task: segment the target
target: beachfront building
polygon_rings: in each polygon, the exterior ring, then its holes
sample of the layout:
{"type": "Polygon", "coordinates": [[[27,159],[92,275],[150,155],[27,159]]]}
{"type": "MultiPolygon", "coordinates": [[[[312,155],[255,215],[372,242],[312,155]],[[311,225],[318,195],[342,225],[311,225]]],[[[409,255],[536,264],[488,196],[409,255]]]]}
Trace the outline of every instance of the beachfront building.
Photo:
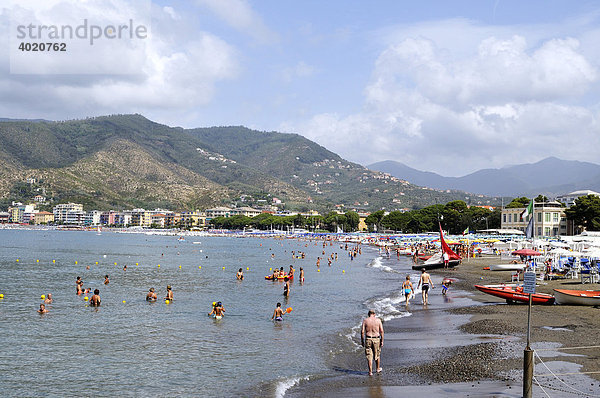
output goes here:
{"type": "Polygon", "coordinates": [[[563,195],[557,196],[556,199],[559,202],[564,204],[568,208],[575,204],[575,200],[583,196],[592,195],[600,197],[600,193],[590,190],[579,190],[563,195]]]}
{"type": "Polygon", "coordinates": [[[74,203],[68,203],[64,204],[59,204],[53,207],[54,221],[57,223],[64,224],[71,223],[76,224],[73,221],[81,220],[82,223],[86,213],[83,212],[83,205],[74,203]]]}
{"type": "Polygon", "coordinates": [[[231,216],[236,215],[243,215],[249,217],[254,217],[260,214],[261,214],[261,210],[254,209],[250,207],[239,207],[241,208],[237,208],[231,209],[230,214],[231,216]]]}
{"type": "Polygon", "coordinates": [[[13,203],[13,206],[9,207],[8,210],[10,214],[10,221],[14,223],[29,223],[32,219],[35,208],[35,204],[26,205],[19,203],[13,203]]]}
{"type": "Polygon", "coordinates": [[[93,211],[88,211],[85,216],[84,223],[87,226],[92,226],[100,225],[101,223],[101,216],[103,212],[102,212],[98,210],[91,210],[93,211]]]}
{"type": "Polygon", "coordinates": [[[227,207],[216,207],[214,208],[210,208],[205,210],[207,221],[210,221],[210,219],[220,217],[230,217],[232,209],[231,209],[227,207]]]}
{"type": "Polygon", "coordinates": [[[207,217],[205,212],[197,211],[187,211],[181,213],[180,218],[181,223],[185,228],[204,227],[207,225],[206,222],[207,217]]]}
{"type": "MultiPolygon", "coordinates": [[[[567,235],[567,221],[562,204],[558,202],[547,202],[545,203],[534,203],[534,210],[533,214],[534,220],[534,227],[533,236],[544,236],[548,237],[552,236],[567,235]]],[[[501,214],[501,229],[513,229],[525,232],[525,230],[532,215],[529,215],[526,220],[521,219],[521,215],[525,210],[525,208],[504,208],[501,214]]]]}
{"type": "Polygon", "coordinates": [[[10,213],[8,212],[0,212],[0,223],[9,223],[10,221],[10,213]]]}
{"type": "Polygon", "coordinates": [[[39,211],[41,212],[34,213],[33,223],[37,225],[42,224],[48,224],[54,222],[54,214],[50,212],[44,211],[39,211]]]}

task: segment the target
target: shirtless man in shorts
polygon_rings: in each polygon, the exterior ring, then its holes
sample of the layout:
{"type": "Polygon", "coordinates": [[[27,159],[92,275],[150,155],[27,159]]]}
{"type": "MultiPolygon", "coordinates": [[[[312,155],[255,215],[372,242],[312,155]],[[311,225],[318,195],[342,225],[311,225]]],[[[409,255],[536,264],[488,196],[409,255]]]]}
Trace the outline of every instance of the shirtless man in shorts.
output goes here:
{"type": "Polygon", "coordinates": [[[281,307],[281,303],[278,302],[275,310],[271,319],[272,320],[279,321],[283,321],[283,316],[284,312],[281,307]]]}
{"type": "Polygon", "coordinates": [[[425,268],[422,269],[422,274],[419,281],[418,287],[422,287],[422,301],[423,305],[428,305],[428,292],[430,288],[432,289],[434,288],[430,275],[427,273],[425,268]]]}
{"type": "Polygon", "coordinates": [[[367,318],[363,320],[361,331],[361,343],[364,348],[368,364],[369,376],[373,376],[372,365],[373,358],[375,360],[377,369],[376,370],[379,374],[382,370],[380,360],[381,346],[383,348],[384,332],[381,320],[376,317],[374,310],[369,310],[367,318]]]}

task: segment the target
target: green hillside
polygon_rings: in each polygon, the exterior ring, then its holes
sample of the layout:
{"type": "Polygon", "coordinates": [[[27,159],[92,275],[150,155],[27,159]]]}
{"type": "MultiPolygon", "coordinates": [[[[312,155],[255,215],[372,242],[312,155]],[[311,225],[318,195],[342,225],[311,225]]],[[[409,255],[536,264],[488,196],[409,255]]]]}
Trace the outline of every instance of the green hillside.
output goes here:
{"type": "Polygon", "coordinates": [[[338,204],[370,210],[379,209],[419,208],[427,205],[459,199],[474,203],[487,202],[488,198],[476,197],[459,191],[445,192],[421,188],[345,160],[321,146],[299,135],[257,131],[241,127],[218,127],[189,129],[175,128],[153,122],[140,115],[114,115],[63,122],[31,121],[0,121],[0,197],[5,200],[24,199],[34,191],[21,187],[26,177],[37,177],[36,193],[42,188],[48,197],[56,201],[76,200],[97,209],[162,206],[177,209],[187,209],[229,203],[244,194],[269,201],[273,196],[282,199],[289,208],[327,210],[338,204]]]}

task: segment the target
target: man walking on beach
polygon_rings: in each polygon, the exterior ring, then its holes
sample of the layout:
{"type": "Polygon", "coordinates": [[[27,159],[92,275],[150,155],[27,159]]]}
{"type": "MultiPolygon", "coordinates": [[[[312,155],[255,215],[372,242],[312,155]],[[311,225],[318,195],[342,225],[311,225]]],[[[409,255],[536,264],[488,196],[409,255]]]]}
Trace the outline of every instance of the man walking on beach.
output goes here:
{"type": "Polygon", "coordinates": [[[422,289],[422,301],[423,305],[428,305],[428,292],[430,288],[433,289],[433,284],[430,275],[427,273],[425,268],[422,268],[422,274],[419,281],[418,288],[421,287],[422,289]]]}
{"type": "Polygon", "coordinates": [[[363,320],[361,331],[361,343],[364,348],[368,364],[369,376],[373,376],[372,365],[373,358],[375,359],[377,372],[379,374],[382,370],[380,362],[380,355],[383,344],[384,336],[384,332],[381,320],[376,317],[374,310],[369,310],[367,318],[363,320]]]}

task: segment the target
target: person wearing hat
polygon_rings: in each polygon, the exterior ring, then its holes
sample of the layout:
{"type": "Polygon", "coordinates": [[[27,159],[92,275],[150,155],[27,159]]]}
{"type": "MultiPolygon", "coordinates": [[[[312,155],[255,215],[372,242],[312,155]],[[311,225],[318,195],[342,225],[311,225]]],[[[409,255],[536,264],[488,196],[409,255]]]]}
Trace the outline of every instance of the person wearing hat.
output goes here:
{"type": "Polygon", "coordinates": [[[167,294],[165,298],[165,300],[169,300],[172,301],[173,299],[173,292],[170,285],[167,285],[167,294]]]}
{"type": "Polygon", "coordinates": [[[146,300],[149,301],[156,301],[157,299],[157,295],[155,292],[154,287],[150,288],[148,293],[146,297],[146,300]]]}

